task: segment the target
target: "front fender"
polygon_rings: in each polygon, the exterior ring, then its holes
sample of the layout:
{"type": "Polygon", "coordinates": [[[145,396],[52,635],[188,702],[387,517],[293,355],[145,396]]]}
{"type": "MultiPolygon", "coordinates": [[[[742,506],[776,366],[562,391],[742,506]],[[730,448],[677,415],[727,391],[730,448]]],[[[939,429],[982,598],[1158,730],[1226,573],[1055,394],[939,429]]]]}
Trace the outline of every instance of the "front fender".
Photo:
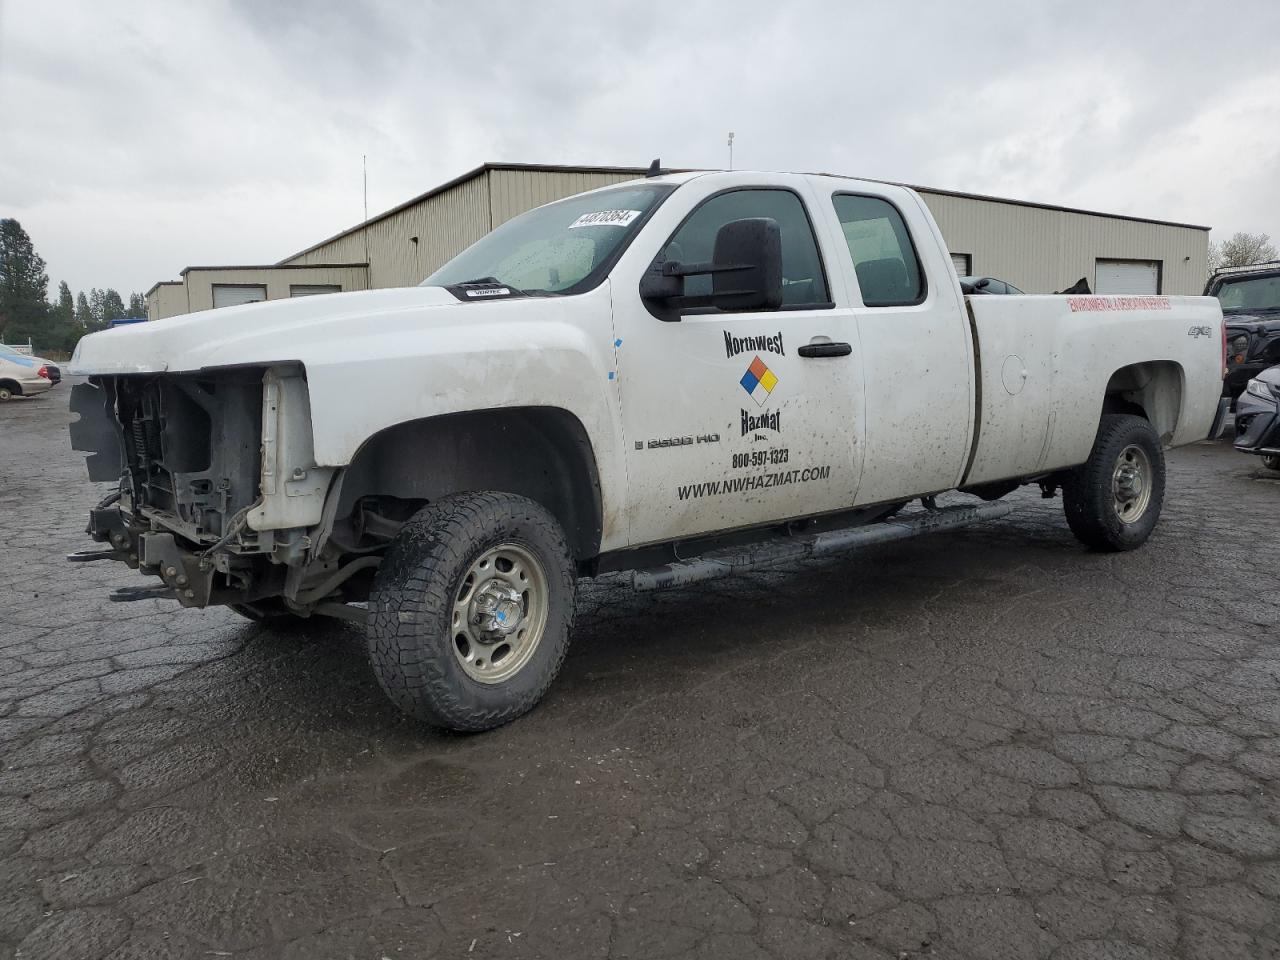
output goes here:
{"type": "Polygon", "coordinates": [[[582,424],[596,454],[603,511],[604,549],[610,548],[622,531],[619,527],[622,466],[612,324],[607,290],[587,296],[500,304],[511,320],[505,323],[496,309],[480,322],[469,325],[464,307],[457,323],[415,330],[399,326],[372,331],[356,343],[311,344],[304,361],[309,387],[315,460],[322,468],[348,465],[365,440],[392,426],[411,421],[473,411],[523,407],[551,407],[567,411],[582,424]]]}

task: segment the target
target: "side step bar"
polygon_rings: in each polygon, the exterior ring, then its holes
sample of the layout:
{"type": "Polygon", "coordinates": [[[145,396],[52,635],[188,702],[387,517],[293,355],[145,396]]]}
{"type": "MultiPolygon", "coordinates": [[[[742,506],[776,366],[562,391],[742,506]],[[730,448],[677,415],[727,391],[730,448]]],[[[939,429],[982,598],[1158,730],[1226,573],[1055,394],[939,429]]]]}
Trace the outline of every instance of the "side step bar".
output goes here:
{"type": "Polygon", "coordinates": [[[771,540],[750,547],[710,553],[698,558],[633,572],[632,583],[635,590],[644,592],[722,578],[760,569],[795,560],[832,554],[936,532],[946,531],[1007,516],[1014,508],[1008,503],[994,502],[980,505],[945,507],[896,517],[863,526],[771,540]]]}

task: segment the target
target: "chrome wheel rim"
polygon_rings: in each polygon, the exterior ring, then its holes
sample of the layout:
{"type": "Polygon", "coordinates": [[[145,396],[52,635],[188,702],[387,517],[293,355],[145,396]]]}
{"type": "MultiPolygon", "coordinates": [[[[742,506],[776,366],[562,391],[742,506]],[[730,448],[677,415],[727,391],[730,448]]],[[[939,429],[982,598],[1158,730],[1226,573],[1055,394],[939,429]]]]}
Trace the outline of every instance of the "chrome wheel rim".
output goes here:
{"type": "Polygon", "coordinates": [[[504,543],[485,551],[470,565],[456,592],[452,611],[451,644],[455,656],[464,673],[477,682],[493,684],[508,680],[527,664],[536,650],[545,631],[548,613],[548,580],[542,565],[527,548],[513,543],[504,543]]]}
{"type": "Polygon", "coordinates": [[[1113,474],[1112,484],[1114,507],[1117,515],[1123,523],[1133,523],[1142,517],[1150,503],[1153,475],[1150,459],[1141,447],[1131,444],[1124,448],[1117,459],[1113,474]]]}

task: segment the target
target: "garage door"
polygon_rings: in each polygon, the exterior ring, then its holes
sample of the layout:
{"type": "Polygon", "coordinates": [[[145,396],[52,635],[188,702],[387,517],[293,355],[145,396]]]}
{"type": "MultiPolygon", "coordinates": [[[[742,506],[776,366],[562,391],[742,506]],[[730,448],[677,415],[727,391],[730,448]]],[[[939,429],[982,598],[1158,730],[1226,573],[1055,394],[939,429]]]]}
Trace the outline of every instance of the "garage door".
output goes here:
{"type": "Polygon", "coordinates": [[[962,253],[951,253],[951,259],[957,275],[962,277],[971,275],[971,255],[962,253]]]}
{"type": "Polygon", "coordinates": [[[213,306],[217,308],[264,301],[267,299],[265,285],[224,285],[214,284],[212,288],[213,306]]]}
{"type": "Polygon", "coordinates": [[[1155,261],[1113,260],[1097,259],[1095,275],[1096,281],[1094,291],[1099,294],[1138,294],[1151,295],[1159,293],[1160,263],[1155,261]]]}

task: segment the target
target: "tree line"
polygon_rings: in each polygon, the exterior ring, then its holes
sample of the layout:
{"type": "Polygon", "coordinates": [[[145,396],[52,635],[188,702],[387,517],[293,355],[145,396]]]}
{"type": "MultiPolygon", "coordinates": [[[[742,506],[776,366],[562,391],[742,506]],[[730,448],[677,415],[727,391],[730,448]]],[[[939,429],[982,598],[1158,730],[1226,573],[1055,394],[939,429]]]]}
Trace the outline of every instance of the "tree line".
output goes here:
{"type": "Polygon", "coordinates": [[[31,341],[37,353],[72,352],[79,339],[86,334],[108,328],[113,320],[147,316],[145,297],[139,293],[130,293],[127,303],[118,291],[112,288],[81,291],[74,295],[65,280],[59,283],[56,299],[48,299],[49,280],[45,262],[37,253],[29,236],[16,218],[0,219],[0,342],[19,343],[31,341]]]}
{"type": "Polygon", "coordinates": [[[1278,260],[1278,251],[1268,234],[1251,234],[1243,232],[1237,232],[1230,238],[1221,243],[1211,242],[1209,246],[1209,274],[1225,267],[1246,266],[1278,260]]]}

